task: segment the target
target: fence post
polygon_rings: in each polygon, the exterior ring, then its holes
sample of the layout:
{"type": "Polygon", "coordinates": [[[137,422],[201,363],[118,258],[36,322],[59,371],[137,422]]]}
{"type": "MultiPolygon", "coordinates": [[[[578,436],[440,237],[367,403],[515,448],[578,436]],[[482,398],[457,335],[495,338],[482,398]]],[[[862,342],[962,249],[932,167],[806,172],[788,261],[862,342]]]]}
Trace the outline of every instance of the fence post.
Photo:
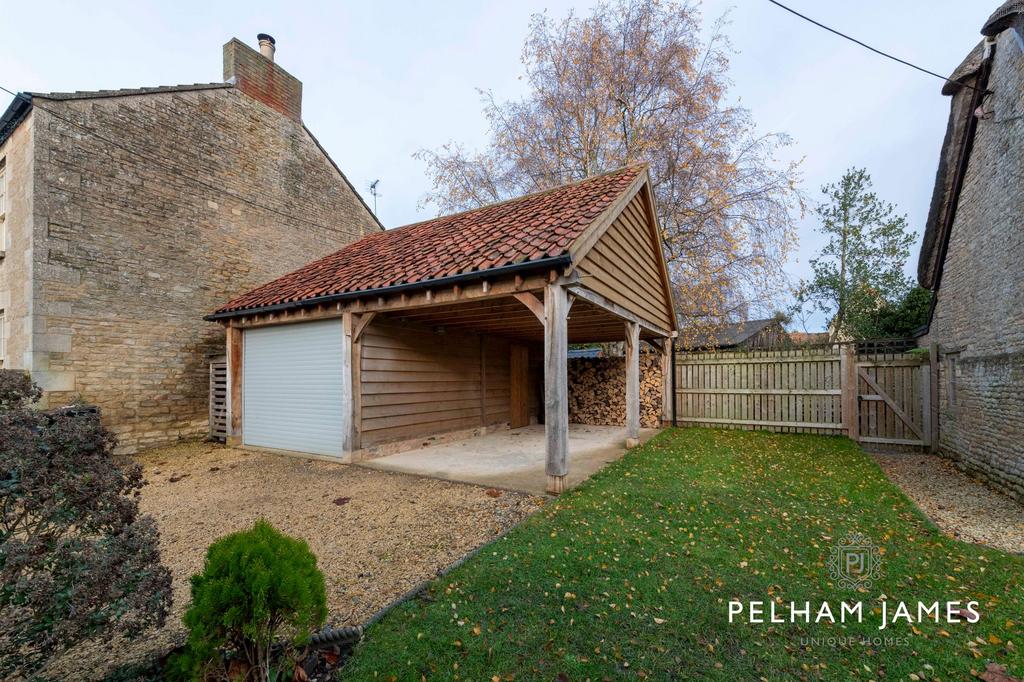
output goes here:
{"type": "Polygon", "coordinates": [[[843,424],[849,438],[855,441],[859,440],[858,407],[858,382],[855,350],[853,344],[841,345],[840,358],[840,369],[842,394],[841,407],[843,424]]]}
{"type": "Polygon", "coordinates": [[[937,452],[939,445],[940,428],[939,399],[939,379],[938,346],[934,341],[929,346],[929,370],[930,378],[928,395],[930,404],[928,444],[930,453],[937,452]]]}
{"type": "Polygon", "coordinates": [[[921,393],[922,397],[922,433],[925,446],[930,449],[932,441],[932,418],[930,381],[931,377],[931,368],[930,364],[922,364],[920,368],[921,393]]]}

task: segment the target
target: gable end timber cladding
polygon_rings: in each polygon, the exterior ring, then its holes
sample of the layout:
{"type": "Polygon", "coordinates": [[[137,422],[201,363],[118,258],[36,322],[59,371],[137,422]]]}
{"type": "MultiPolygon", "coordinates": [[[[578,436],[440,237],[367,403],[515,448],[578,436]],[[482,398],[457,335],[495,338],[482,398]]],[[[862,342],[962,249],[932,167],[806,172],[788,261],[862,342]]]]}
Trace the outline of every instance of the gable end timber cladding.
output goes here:
{"type": "Polygon", "coordinates": [[[664,273],[660,239],[655,221],[648,207],[647,184],[641,186],[592,246],[583,253],[575,267],[580,275],[580,284],[610,301],[667,330],[674,330],[675,324],[670,292],[666,284],[668,276],[664,273]]]}

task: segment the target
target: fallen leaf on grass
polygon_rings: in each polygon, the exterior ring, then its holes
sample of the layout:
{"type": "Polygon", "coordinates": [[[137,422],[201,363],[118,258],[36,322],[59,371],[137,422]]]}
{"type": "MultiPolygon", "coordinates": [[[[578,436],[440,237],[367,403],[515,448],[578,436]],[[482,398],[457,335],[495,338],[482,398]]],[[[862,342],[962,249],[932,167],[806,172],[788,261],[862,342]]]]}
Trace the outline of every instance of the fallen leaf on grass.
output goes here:
{"type": "Polygon", "coordinates": [[[1007,672],[1006,666],[994,663],[988,663],[984,672],[979,675],[979,679],[989,682],[1022,682],[1019,678],[1011,677],[1007,672]]]}

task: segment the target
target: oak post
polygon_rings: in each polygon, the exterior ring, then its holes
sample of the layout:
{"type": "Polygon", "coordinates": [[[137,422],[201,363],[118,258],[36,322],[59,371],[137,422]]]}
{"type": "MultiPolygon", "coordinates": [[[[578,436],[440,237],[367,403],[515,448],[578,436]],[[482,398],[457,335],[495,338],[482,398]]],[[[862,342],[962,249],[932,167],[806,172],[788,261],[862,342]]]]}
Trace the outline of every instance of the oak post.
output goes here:
{"type": "Polygon", "coordinates": [[[672,402],[674,399],[672,384],[672,376],[675,370],[672,360],[672,347],[675,342],[674,338],[663,338],[661,347],[662,355],[661,359],[662,373],[662,413],[661,418],[662,426],[666,426],[670,425],[672,416],[672,402]]]}
{"type": "Polygon", "coordinates": [[[545,287],[544,302],[545,323],[544,328],[544,412],[545,418],[547,492],[555,494],[563,492],[565,488],[565,480],[568,470],[568,401],[567,390],[567,319],[568,297],[566,289],[559,284],[550,284],[545,287]]]}
{"type": "Polygon", "coordinates": [[[640,373],[639,362],[640,328],[639,324],[632,322],[625,322],[626,333],[625,344],[625,373],[626,381],[625,392],[626,414],[626,447],[631,448],[639,445],[640,417],[640,373]]]}
{"type": "Polygon", "coordinates": [[[855,441],[859,440],[858,405],[858,396],[859,380],[857,372],[855,350],[852,343],[841,346],[840,357],[840,369],[842,392],[841,410],[843,427],[846,431],[849,438],[855,441]]]}
{"type": "Polygon", "coordinates": [[[353,451],[358,449],[358,437],[355,420],[354,352],[356,348],[354,340],[356,320],[353,312],[345,312],[342,316],[341,370],[342,408],[341,420],[342,448],[343,457],[351,458],[353,451]]]}
{"type": "Polygon", "coordinates": [[[230,445],[240,445],[242,441],[242,401],[243,331],[236,327],[228,326],[226,330],[227,382],[227,397],[228,413],[226,443],[230,445]]]}

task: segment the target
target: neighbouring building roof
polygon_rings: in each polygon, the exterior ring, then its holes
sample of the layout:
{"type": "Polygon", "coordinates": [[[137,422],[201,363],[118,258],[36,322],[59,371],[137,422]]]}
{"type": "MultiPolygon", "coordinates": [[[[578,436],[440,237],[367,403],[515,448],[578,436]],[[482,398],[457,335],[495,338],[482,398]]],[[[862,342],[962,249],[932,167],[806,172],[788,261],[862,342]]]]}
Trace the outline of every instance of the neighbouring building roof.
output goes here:
{"type": "Polygon", "coordinates": [[[942,144],[928,216],[926,220],[918,262],[918,282],[922,287],[933,290],[938,287],[943,257],[949,237],[949,230],[959,198],[959,176],[963,160],[973,142],[974,121],[972,103],[975,99],[975,89],[983,89],[986,85],[981,70],[985,60],[985,48],[983,40],[970,53],[949,78],[957,83],[947,82],[941,92],[952,97],[950,114],[944,139],[942,144]],[[973,89],[964,88],[969,84],[973,89]]]}
{"type": "Polygon", "coordinates": [[[33,99],[61,101],[106,98],[164,93],[169,93],[231,88],[235,86],[231,83],[218,82],[135,88],[129,89],[59,92],[23,92],[16,96],[0,119],[0,145],[6,141],[21,122],[31,112],[33,99]]]}
{"type": "Polygon", "coordinates": [[[1004,4],[997,9],[990,17],[980,32],[986,36],[995,36],[1013,25],[1018,15],[1024,14],[1024,0],[1007,0],[1004,4]]]}
{"type": "Polygon", "coordinates": [[[221,89],[234,87],[232,83],[218,82],[202,83],[145,87],[108,90],[79,91],[67,92],[28,92],[30,96],[43,99],[56,100],[68,100],[91,99],[165,93],[184,92],[203,90],[221,89]]]}
{"type": "Polygon", "coordinates": [[[954,71],[949,77],[949,79],[944,85],[941,92],[945,95],[952,95],[959,91],[966,84],[970,84],[969,82],[979,69],[983,60],[984,52],[984,40],[981,40],[954,71]]]}
{"type": "Polygon", "coordinates": [[[788,332],[790,343],[797,345],[812,345],[829,343],[829,332],[823,332],[811,333],[803,332],[788,332]]]}
{"type": "Polygon", "coordinates": [[[369,235],[329,255],[244,294],[218,309],[214,315],[291,304],[338,295],[369,292],[404,285],[419,285],[456,276],[522,266],[540,266],[568,260],[570,247],[641,176],[646,176],[646,165],[634,165],[574,183],[475,209],[369,235]]]}
{"type": "Polygon", "coordinates": [[[694,348],[708,348],[712,347],[725,348],[739,345],[745,342],[763,330],[780,321],[776,317],[757,320],[749,320],[723,325],[712,333],[700,335],[691,341],[689,345],[694,348]]]}

